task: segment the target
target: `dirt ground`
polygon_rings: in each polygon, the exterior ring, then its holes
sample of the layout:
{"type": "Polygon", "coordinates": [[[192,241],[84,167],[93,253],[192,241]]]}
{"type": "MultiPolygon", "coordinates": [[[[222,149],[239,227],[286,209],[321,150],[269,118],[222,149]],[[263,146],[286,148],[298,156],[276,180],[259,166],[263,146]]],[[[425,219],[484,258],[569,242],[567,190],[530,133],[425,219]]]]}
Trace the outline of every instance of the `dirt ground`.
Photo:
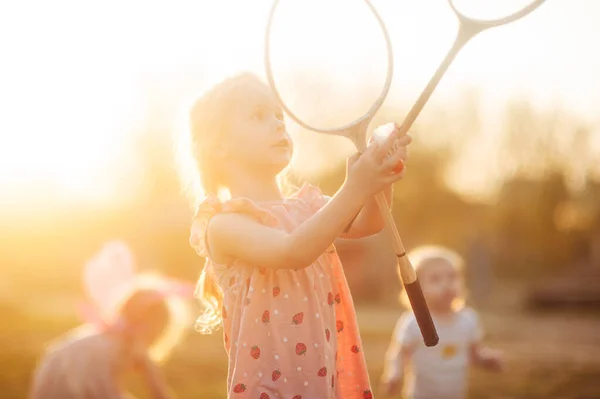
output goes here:
{"type": "MultiPolygon", "coordinates": [[[[486,344],[503,351],[506,363],[506,370],[502,373],[494,373],[477,370],[472,370],[470,381],[470,398],[493,399],[573,398],[582,399],[600,398],[600,318],[587,315],[562,314],[530,315],[516,313],[504,314],[481,312],[482,322],[486,330],[486,344]]],[[[363,328],[364,343],[373,380],[381,373],[381,360],[386,348],[388,337],[382,334],[387,319],[391,316],[385,312],[361,313],[361,324],[363,328]],[[380,319],[378,332],[369,330],[369,325],[374,324],[380,319]]]]}
{"type": "MultiPolygon", "coordinates": [[[[475,370],[471,373],[470,399],[600,399],[600,318],[598,314],[568,312],[540,314],[529,314],[504,305],[503,309],[481,311],[480,316],[486,332],[486,343],[504,352],[507,365],[504,373],[493,373],[475,370]]],[[[76,323],[72,316],[60,319],[55,316],[42,318],[31,315],[24,317],[22,313],[4,312],[5,322],[0,329],[0,397],[8,399],[20,399],[26,397],[27,387],[37,357],[45,342],[76,323]]],[[[224,389],[227,366],[220,333],[210,336],[191,333],[165,366],[165,373],[180,399],[197,398],[212,399],[225,398],[224,389]]],[[[384,309],[373,307],[358,307],[364,349],[368,363],[375,397],[384,398],[378,392],[377,382],[382,369],[382,360],[392,330],[400,311],[396,309],[384,309]]],[[[140,398],[146,397],[135,379],[131,379],[134,393],[140,398]]]]}

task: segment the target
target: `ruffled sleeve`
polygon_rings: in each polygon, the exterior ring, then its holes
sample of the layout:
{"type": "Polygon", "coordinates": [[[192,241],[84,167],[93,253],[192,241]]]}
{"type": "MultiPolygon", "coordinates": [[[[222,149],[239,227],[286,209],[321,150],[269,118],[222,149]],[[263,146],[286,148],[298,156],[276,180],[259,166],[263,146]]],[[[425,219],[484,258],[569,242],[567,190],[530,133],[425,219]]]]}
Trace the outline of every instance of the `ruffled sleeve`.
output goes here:
{"type": "Polygon", "coordinates": [[[206,240],[206,233],[209,221],[215,215],[219,213],[238,213],[250,217],[260,223],[272,227],[276,227],[279,223],[277,218],[272,214],[266,210],[261,208],[254,202],[246,198],[238,198],[221,202],[216,195],[208,195],[205,199],[199,206],[193,219],[189,241],[191,246],[197,253],[200,257],[208,257],[209,255],[206,240]]]}
{"type": "Polygon", "coordinates": [[[297,192],[296,197],[300,199],[306,203],[310,207],[313,212],[317,212],[321,208],[331,199],[324,195],[318,187],[308,184],[304,184],[301,189],[297,192]]]}

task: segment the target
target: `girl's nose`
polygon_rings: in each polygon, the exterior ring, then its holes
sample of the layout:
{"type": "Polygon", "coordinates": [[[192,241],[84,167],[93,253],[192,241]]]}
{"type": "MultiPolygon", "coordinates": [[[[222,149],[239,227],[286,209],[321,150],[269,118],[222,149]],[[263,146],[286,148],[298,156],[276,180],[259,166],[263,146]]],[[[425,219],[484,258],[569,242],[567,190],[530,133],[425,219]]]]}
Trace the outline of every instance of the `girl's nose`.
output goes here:
{"type": "Polygon", "coordinates": [[[285,124],[282,120],[278,119],[276,119],[276,127],[277,133],[280,133],[285,131],[285,124]]]}

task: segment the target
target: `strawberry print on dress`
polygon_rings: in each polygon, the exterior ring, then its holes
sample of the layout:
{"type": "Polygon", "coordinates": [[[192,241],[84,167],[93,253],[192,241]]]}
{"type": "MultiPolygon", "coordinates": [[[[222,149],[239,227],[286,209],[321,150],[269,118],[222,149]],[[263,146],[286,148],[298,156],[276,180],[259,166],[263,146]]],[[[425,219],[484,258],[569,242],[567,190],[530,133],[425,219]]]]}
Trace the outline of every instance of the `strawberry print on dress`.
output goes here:
{"type": "Polygon", "coordinates": [[[293,399],[314,398],[360,399],[372,398],[371,390],[364,358],[352,299],[341,264],[333,246],[308,267],[294,270],[282,268],[274,270],[237,261],[226,265],[214,263],[205,244],[206,228],[211,217],[220,212],[238,213],[251,218],[264,225],[290,232],[320,209],[327,201],[318,188],[305,184],[295,195],[288,199],[266,203],[256,203],[244,198],[220,202],[216,196],[210,196],[199,206],[192,225],[190,243],[200,256],[207,258],[206,270],[215,280],[223,292],[223,323],[225,346],[230,364],[227,381],[227,398],[289,398],[293,399]]]}
{"type": "Polygon", "coordinates": [[[272,372],[272,381],[277,381],[281,376],[281,371],[277,369],[272,372]]]}
{"type": "Polygon", "coordinates": [[[304,313],[302,312],[295,314],[292,319],[292,324],[295,325],[301,325],[304,319],[304,313]]]}

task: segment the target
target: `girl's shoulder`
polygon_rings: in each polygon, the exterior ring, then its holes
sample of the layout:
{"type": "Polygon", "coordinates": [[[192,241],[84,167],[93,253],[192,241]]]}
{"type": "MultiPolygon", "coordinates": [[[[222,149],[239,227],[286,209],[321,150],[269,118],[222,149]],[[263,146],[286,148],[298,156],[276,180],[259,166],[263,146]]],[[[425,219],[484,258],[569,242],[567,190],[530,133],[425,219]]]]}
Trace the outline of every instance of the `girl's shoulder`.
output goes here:
{"type": "Polygon", "coordinates": [[[298,206],[308,213],[314,213],[327,203],[329,198],[323,195],[320,189],[313,185],[306,183],[289,196],[280,201],[266,202],[256,202],[244,196],[222,201],[215,195],[208,195],[199,205],[193,217],[190,236],[189,240],[190,244],[201,257],[209,257],[206,243],[206,232],[211,218],[220,213],[235,213],[243,215],[269,227],[277,227],[286,216],[279,212],[282,208],[298,210],[298,206]]]}
{"type": "Polygon", "coordinates": [[[310,207],[313,211],[317,211],[327,203],[330,199],[330,197],[324,195],[319,187],[308,183],[304,183],[301,187],[296,190],[293,194],[288,197],[291,199],[295,199],[299,200],[303,202],[310,207]]]}
{"type": "Polygon", "coordinates": [[[189,240],[190,244],[201,257],[208,257],[208,253],[206,241],[206,232],[211,218],[220,213],[237,213],[251,218],[262,224],[270,226],[274,226],[278,224],[278,219],[268,210],[247,198],[238,198],[222,201],[215,195],[209,195],[201,202],[196,211],[192,220],[190,236],[189,240]]]}

